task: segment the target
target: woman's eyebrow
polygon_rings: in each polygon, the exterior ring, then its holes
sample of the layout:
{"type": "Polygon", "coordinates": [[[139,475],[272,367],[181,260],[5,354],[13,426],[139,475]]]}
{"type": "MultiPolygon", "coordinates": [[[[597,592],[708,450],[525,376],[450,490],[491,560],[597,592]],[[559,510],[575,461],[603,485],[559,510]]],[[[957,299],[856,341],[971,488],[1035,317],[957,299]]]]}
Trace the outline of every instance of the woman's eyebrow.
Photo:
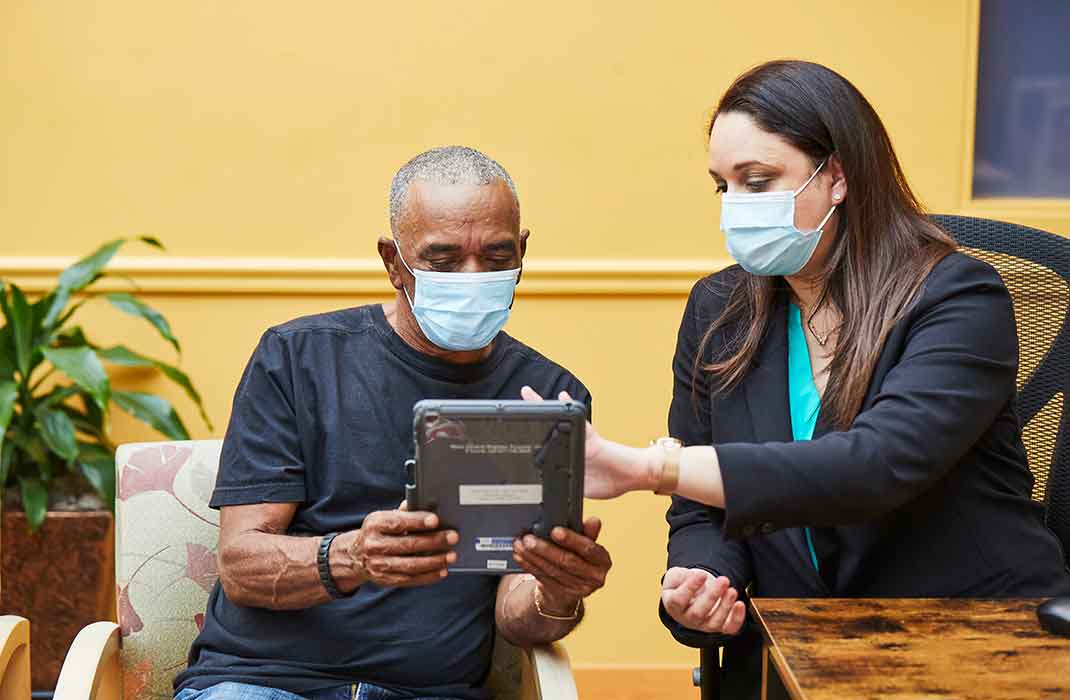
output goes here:
{"type": "MultiPolygon", "coordinates": [[[[752,166],[775,167],[774,165],[756,160],[747,160],[735,164],[732,168],[733,171],[737,172],[745,168],[752,166]]],[[[708,173],[715,178],[720,178],[719,174],[711,168],[708,173]]]]}
{"type": "Polygon", "coordinates": [[[769,167],[773,167],[771,164],[756,160],[750,160],[738,163],[733,166],[733,171],[739,171],[745,168],[756,165],[760,166],[769,167]]]}

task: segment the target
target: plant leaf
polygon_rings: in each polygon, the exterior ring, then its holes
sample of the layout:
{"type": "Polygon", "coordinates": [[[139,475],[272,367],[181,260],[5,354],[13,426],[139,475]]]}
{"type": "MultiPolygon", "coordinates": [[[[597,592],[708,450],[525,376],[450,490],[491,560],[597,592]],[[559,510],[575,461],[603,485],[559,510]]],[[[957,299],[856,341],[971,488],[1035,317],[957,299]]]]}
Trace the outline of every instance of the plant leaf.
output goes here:
{"type": "Polygon", "coordinates": [[[43,324],[46,328],[51,328],[66,307],[72,294],[79,291],[98,278],[101,272],[111,260],[121,246],[125,243],[125,239],[116,239],[103,245],[88,256],[76,262],[64,270],[60,275],[52,303],[44,317],[43,324]]]}
{"type": "Polygon", "coordinates": [[[77,311],[94,297],[92,295],[88,295],[73,305],[56,321],[49,326],[51,330],[62,327],[77,311]]]}
{"type": "MultiPolygon", "coordinates": [[[[6,322],[6,324],[0,331],[5,331],[10,335],[13,324],[12,320],[13,314],[8,294],[9,286],[6,281],[0,280],[0,310],[6,322]]],[[[8,352],[13,355],[14,344],[10,344],[8,352]]],[[[10,336],[7,342],[11,342],[10,336]]]]}
{"type": "Polygon", "coordinates": [[[58,288],[66,290],[71,293],[79,291],[95,280],[124,243],[126,239],[116,239],[104,244],[94,252],[65,269],[59,277],[58,288]]]}
{"type": "Polygon", "coordinates": [[[71,348],[45,348],[44,353],[45,357],[58,369],[65,374],[73,381],[88,392],[93,399],[102,410],[106,410],[111,395],[110,382],[99,359],[92,349],[84,346],[71,348]]]}
{"type": "Polygon", "coordinates": [[[31,335],[32,339],[31,372],[41,360],[41,346],[46,345],[52,329],[44,327],[43,321],[55,297],[54,290],[31,304],[31,335]]]}
{"type": "Polygon", "coordinates": [[[121,409],[149,425],[167,437],[173,440],[190,440],[189,435],[179,416],[168,401],[155,395],[137,392],[115,391],[112,397],[115,402],[121,409]]]}
{"type": "MultiPolygon", "coordinates": [[[[76,431],[95,438],[100,439],[104,438],[103,427],[98,423],[94,422],[94,419],[85,413],[69,405],[62,405],[57,408],[66,413],[71,420],[75,427],[76,431]]],[[[87,402],[95,407],[91,399],[87,402]]]]}
{"type": "Polygon", "coordinates": [[[75,432],[75,427],[69,416],[64,412],[43,407],[36,412],[41,437],[52,452],[60,457],[69,464],[78,456],[78,447],[75,432]]]}
{"type": "Polygon", "coordinates": [[[101,435],[104,435],[106,430],[106,408],[101,408],[88,393],[83,392],[81,396],[86,415],[90,422],[99,430],[101,435]]]}
{"type": "MultiPolygon", "coordinates": [[[[4,325],[0,330],[0,378],[12,378],[15,370],[15,364],[10,326],[4,325]]],[[[0,288],[0,299],[3,299],[4,290],[0,288]]]]}
{"type": "Polygon", "coordinates": [[[8,475],[10,474],[10,469],[14,454],[15,446],[13,442],[7,441],[0,448],[0,491],[7,486],[8,475]]]}
{"type": "Polygon", "coordinates": [[[47,473],[50,471],[49,458],[49,451],[39,433],[31,429],[12,429],[10,433],[9,438],[19,449],[27,455],[32,462],[47,473]]]}
{"type": "MultiPolygon", "coordinates": [[[[9,381],[0,381],[0,451],[4,446],[4,439],[9,425],[14,413],[14,408],[18,392],[18,387],[16,383],[9,381]]],[[[0,490],[1,492],[5,481],[0,478],[0,490]]]]}
{"type": "MultiPolygon", "coordinates": [[[[54,298],[43,321],[45,327],[50,331],[55,327],[56,322],[69,302],[72,294],[82,290],[101,276],[105,268],[126,241],[125,239],[116,239],[105,244],[89,255],[66,268],[60,275],[54,298]]],[[[140,236],[137,240],[163,251],[163,246],[159,240],[150,236],[140,236]]],[[[64,317],[69,318],[73,310],[64,317]]]]}
{"type": "Polygon", "coordinates": [[[10,284],[11,296],[10,314],[8,321],[12,328],[14,344],[16,364],[20,372],[24,377],[28,374],[32,352],[32,312],[24,294],[16,285],[10,284]]]}
{"type": "Polygon", "coordinates": [[[81,326],[76,326],[64,330],[56,335],[56,342],[61,347],[84,346],[90,345],[81,326]]]}
{"type": "Polygon", "coordinates": [[[58,287],[54,291],[50,305],[42,320],[42,326],[49,329],[53,328],[56,324],[57,319],[66,307],[70,300],[71,292],[68,288],[58,287]]]}
{"type": "Polygon", "coordinates": [[[145,319],[156,328],[160,335],[172,345],[177,352],[181,353],[181,348],[179,342],[173,334],[169,324],[165,317],[157,311],[129,293],[112,293],[107,295],[108,301],[115,307],[128,314],[145,319]]]}
{"type": "Polygon", "coordinates": [[[109,507],[114,507],[115,493],[115,465],[114,456],[111,451],[98,444],[79,442],[77,463],[82,474],[109,507]]]}
{"type": "Polygon", "coordinates": [[[113,364],[135,367],[152,367],[158,370],[183,389],[188,397],[195,403],[205,424],[210,430],[214,429],[204,407],[202,398],[193,385],[188,375],[177,368],[161,361],[140,354],[124,346],[116,346],[109,348],[97,350],[98,356],[104,360],[113,364]]]}
{"type": "Polygon", "coordinates": [[[38,478],[34,477],[18,477],[23,506],[28,520],[31,531],[36,531],[43,522],[47,511],[48,492],[46,488],[38,478]]]}
{"type": "Polygon", "coordinates": [[[33,398],[34,410],[55,407],[70,398],[79,394],[82,390],[76,385],[61,385],[55,387],[47,393],[41,396],[33,398]]]}

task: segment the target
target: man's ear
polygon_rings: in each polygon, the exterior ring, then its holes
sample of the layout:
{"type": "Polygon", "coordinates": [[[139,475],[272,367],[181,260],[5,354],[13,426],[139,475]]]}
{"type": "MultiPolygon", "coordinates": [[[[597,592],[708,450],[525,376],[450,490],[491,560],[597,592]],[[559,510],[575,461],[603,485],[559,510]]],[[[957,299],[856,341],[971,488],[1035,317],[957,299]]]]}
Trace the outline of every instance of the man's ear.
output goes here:
{"type": "Polygon", "coordinates": [[[398,256],[398,251],[393,238],[389,238],[385,236],[380,236],[377,243],[378,252],[386,270],[391,284],[397,291],[403,289],[403,278],[401,272],[401,266],[398,256]]]}
{"type": "Polygon", "coordinates": [[[519,237],[519,243],[520,247],[519,251],[520,263],[520,272],[517,279],[517,284],[519,284],[523,274],[523,261],[526,254],[527,246],[527,242],[530,235],[530,230],[526,229],[521,229],[519,237]]]}

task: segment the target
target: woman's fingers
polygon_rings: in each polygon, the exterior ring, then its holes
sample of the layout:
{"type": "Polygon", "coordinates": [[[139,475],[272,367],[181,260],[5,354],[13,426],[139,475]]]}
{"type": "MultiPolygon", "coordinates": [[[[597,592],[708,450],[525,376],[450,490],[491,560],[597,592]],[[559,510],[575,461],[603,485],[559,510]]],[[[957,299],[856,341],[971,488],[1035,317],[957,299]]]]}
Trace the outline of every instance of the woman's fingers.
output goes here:
{"type": "Polygon", "coordinates": [[[689,570],[677,586],[663,585],[662,600],[666,609],[672,617],[682,624],[688,625],[685,611],[692,600],[705,583],[705,578],[708,574],[703,571],[689,570]]]}
{"type": "Polygon", "coordinates": [[[688,618],[698,625],[704,624],[718,605],[722,596],[729,587],[729,580],[723,576],[715,579],[708,580],[704,586],[692,600],[685,612],[688,618]]]}
{"type": "Polygon", "coordinates": [[[732,607],[731,611],[724,625],[723,630],[723,634],[733,635],[739,632],[746,618],[746,609],[745,604],[741,601],[737,601],[732,607]]]}
{"type": "Polygon", "coordinates": [[[672,567],[667,571],[663,581],[663,589],[668,588],[674,589],[681,585],[688,575],[689,570],[682,567],[672,567]]]}
{"type": "Polygon", "coordinates": [[[722,632],[729,614],[737,601],[738,595],[735,589],[730,587],[720,598],[719,603],[713,610],[707,623],[709,631],[722,632]]]}

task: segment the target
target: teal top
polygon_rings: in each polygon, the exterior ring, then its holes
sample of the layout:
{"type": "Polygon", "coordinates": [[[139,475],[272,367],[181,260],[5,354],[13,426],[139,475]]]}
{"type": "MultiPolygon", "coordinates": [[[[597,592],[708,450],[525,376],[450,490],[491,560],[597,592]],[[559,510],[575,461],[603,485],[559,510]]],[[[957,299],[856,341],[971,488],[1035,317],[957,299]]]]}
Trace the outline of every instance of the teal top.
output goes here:
{"type": "MultiPolygon", "coordinates": [[[[796,441],[812,439],[820,409],[821,399],[819,391],[814,381],[808,348],[802,322],[800,308],[790,303],[789,308],[787,332],[788,340],[788,363],[789,405],[793,436],[796,441]]],[[[805,536],[814,568],[820,570],[810,528],[805,528],[805,536]]]]}

